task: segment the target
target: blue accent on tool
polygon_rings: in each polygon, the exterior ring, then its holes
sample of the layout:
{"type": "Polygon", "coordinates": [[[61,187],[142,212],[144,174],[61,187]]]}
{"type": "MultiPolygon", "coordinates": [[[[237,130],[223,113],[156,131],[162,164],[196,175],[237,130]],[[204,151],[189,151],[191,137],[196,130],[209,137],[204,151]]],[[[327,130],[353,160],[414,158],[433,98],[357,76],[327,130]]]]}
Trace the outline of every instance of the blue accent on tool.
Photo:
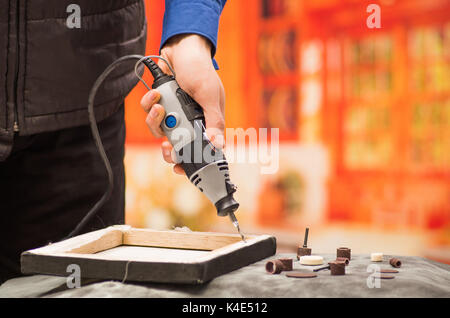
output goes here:
{"type": "Polygon", "coordinates": [[[172,115],[168,115],[165,120],[165,123],[168,128],[174,128],[176,126],[177,122],[176,117],[172,115]]]}

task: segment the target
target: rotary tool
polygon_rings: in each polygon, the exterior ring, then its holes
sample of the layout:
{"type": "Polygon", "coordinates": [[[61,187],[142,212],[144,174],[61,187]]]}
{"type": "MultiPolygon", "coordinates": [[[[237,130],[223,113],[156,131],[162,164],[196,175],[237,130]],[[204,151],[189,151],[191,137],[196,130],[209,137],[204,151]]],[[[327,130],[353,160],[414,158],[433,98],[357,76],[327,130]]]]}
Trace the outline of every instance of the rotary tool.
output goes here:
{"type": "Polygon", "coordinates": [[[239,224],[234,213],[240,205],[233,197],[237,187],[231,183],[228,163],[221,149],[215,148],[206,135],[205,119],[202,107],[178,85],[174,72],[167,60],[159,56],[128,55],[118,59],[108,66],[105,70],[97,79],[90,92],[88,102],[88,111],[91,130],[98,149],[107,171],[108,177],[108,188],[102,197],[87,214],[67,238],[71,237],[79,233],[87,223],[97,213],[100,208],[109,198],[112,192],[113,182],[113,173],[99,134],[94,111],[94,100],[97,91],[107,76],[122,62],[132,60],[138,60],[134,67],[136,75],[150,91],[150,88],[138,73],[136,68],[142,63],[149,69],[154,79],[152,88],[157,89],[160,94],[159,104],[165,109],[165,116],[161,124],[161,128],[174,148],[177,161],[181,166],[189,180],[215,205],[218,216],[229,216],[232,223],[237,229],[244,243],[245,238],[240,229],[239,224]],[[161,69],[151,58],[157,58],[163,60],[171,70],[172,75],[164,73],[161,69]]]}
{"type": "Polygon", "coordinates": [[[161,124],[161,128],[174,148],[177,160],[190,180],[215,206],[219,216],[229,216],[233,224],[237,229],[243,240],[245,240],[234,213],[239,206],[232,194],[236,191],[236,186],[231,183],[228,164],[224,155],[220,149],[214,147],[207,136],[205,130],[205,119],[202,107],[179,86],[174,76],[164,73],[158,65],[150,58],[146,57],[141,61],[150,71],[154,80],[152,88],[157,89],[161,96],[159,102],[165,110],[165,116],[161,124]]]}

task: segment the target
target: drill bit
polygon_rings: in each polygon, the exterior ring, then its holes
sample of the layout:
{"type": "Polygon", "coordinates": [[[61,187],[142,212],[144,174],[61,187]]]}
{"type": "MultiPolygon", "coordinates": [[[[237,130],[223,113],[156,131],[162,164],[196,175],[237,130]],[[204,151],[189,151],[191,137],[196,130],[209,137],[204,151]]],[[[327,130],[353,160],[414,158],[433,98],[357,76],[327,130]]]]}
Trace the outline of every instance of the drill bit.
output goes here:
{"type": "Polygon", "coordinates": [[[235,212],[231,212],[230,211],[229,216],[233,224],[237,229],[243,241],[246,242],[246,241],[243,234],[241,232],[238,221],[234,213],[235,212]]]}
{"type": "Polygon", "coordinates": [[[307,244],[309,231],[309,228],[306,228],[305,233],[304,242],[303,247],[306,248],[307,248],[307,244]]]}

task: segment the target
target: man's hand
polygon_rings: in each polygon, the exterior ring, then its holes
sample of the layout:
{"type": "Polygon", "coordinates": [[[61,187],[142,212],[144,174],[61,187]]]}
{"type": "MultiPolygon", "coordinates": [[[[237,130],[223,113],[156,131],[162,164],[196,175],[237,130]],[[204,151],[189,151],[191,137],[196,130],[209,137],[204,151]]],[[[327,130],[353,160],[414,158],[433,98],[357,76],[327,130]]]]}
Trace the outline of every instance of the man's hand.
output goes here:
{"type": "MultiPolygon", "coordinates": [[[[224,117],[225,95],[224,89],[221,81],[213,66],[211,58],[211,43],[205,38],[199,35],[193,34],[179,35],[170,39],[161,50],[161,56],[168,60],[176,74],[176,79],[181,88],[197,101],[203,107],[206,124],[206,133],[216,148],[224,148],[224,117]]],[[[151,90],[142,97],[141,101],[141,105],[148,114],[146,119],[146,123],[152,133],[156,137],[163,137],[164,134],[160,126],[165,114],[163,107],[158,103],[160,96],[158,90],[151,90]]],[[[175,163],[173,156],[173,147],[168,141],[164,141],[161,146],[164,160],[170,163],[175,163]]],[[[165,72],[170,74],[170,71],[164,61],[159,60],[158,65],[165,72]]],[[[184,172],[180,165],[175,165],[173,170],[177,173],[184,174],[184,172]]]]}

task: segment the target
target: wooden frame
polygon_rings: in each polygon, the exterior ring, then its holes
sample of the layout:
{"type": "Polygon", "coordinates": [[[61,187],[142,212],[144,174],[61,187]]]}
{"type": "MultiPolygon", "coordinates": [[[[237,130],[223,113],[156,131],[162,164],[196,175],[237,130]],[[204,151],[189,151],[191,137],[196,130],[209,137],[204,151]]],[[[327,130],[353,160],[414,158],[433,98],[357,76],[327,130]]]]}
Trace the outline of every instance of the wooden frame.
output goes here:
{"type": "Polygon", "coordinates": [[[240,235],[215,233],[174,231],[159,231],[148,229],[138,229],[123,225],[117,225],[82,235],[43,247],[23,252],[21,256],[21,269],[24,274],[46,274],[62,276],[67,276],[72,273],[67,271],[68,265],[75,264],[80,267],[80,276],[84,278],[92,278],[133,281],[200,284],[208,281],[218,276],[232,271],[275,254],[276,250],[276,240],[272,235],[246,236],[246,242],[241,241],[240,235]]]}

